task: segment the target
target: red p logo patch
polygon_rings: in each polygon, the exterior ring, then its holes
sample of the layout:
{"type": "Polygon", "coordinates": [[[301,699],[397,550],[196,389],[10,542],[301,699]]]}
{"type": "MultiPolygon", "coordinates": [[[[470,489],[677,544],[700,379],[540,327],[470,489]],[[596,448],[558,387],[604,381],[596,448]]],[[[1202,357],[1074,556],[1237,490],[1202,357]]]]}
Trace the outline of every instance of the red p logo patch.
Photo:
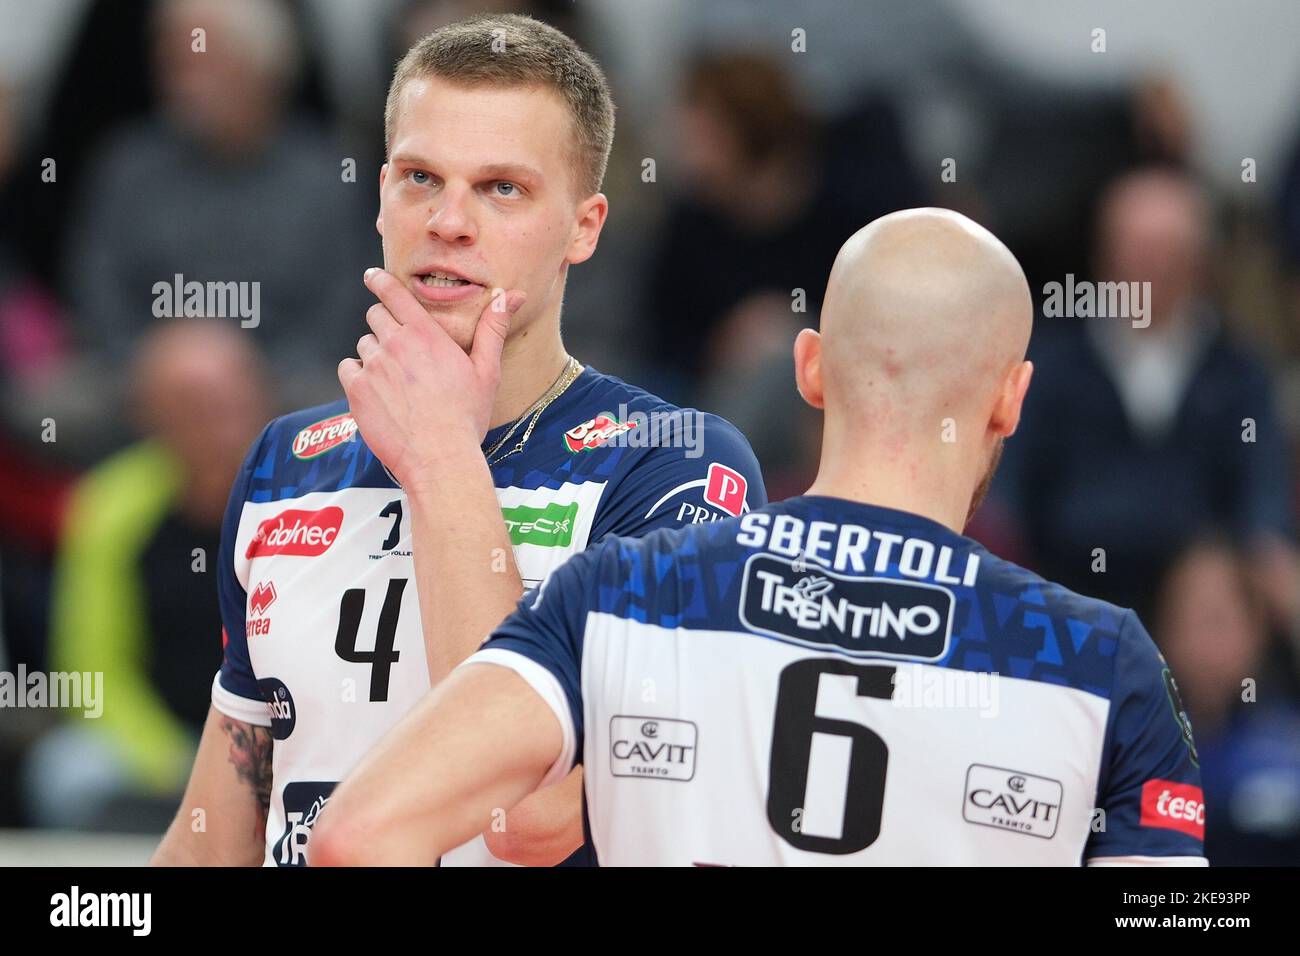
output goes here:
{"type": "Polygon", "coordinates": [[[705,502],[718,508],[733,516],[741,516],[744,506],[747,489],[747,482],[743,475],[724,465],[715,462],[710,464],[707,475],[707,482],[704,497],[705,502]]]}

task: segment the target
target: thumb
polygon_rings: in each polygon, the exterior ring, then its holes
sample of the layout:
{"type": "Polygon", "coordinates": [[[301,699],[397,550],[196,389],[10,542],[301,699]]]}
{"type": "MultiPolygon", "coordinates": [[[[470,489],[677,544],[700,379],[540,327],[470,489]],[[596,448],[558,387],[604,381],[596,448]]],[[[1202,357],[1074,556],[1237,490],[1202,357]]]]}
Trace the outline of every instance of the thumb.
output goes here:
{"type": "Polygon", "coordinates": [[[526,294],[520,290],[498,291],[484,310],[477,325],[469,357],[481,377],[499,377],[500,359],[513,317],[525,301],[526,294]]]}

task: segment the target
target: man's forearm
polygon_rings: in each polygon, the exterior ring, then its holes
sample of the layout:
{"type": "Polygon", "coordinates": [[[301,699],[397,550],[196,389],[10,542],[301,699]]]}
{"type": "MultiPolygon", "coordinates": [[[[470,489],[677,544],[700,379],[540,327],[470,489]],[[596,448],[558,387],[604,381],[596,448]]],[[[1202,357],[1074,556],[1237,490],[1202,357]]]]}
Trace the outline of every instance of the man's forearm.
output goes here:
{"type": "Polygon", "coordinates": [[[519,675],[501,666],[481,664],[458,670],[399,722],[335,790],[314,827],[308,851],[310,865],[430,865],[441,855],[487,827],[501,812],[508,812],[539,784],[564,747],[562,727],[547,704],[519,675]]]}
{"type": "Polygon", "coordinates": [[[583,845],[582,802],[583,777],[581,768],[575,768],[563,782],[530,794],[483,834],[489,851],[500,860],[524,866],[553,866],[562,862],[583,845]]]}
{"type": "Polygon", "coordinates": [[[462,442],[450,448],[436,471],[406,489],[411,512],[413,558],[431,683],[436,686],[452,669],[477,650],[498,624],[512,611],[524,591],[489,469],[478,445],[462,442]]]}
{"type": "Polygon", "coordinates": [[[271,794],[273,742],[270,729],[247,724],[210,708],[190,779],[178,812],[150,861],[152,865],[259,865],[264,855],[267,812],[271,794]]]}

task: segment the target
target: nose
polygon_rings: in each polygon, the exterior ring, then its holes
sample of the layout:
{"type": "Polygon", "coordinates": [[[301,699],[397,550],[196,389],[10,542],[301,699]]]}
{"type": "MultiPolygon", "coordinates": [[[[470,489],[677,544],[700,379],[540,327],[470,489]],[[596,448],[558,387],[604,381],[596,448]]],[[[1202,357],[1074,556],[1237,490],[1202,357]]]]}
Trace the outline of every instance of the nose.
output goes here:
{"type": "Polygon", "coordinates": [[[470,208],[471,197],[468,190],[449,186],[442,189],[430,209],[430,214],[426,226],[430,233],[446,243],[467,245],[471,244],[477,239],[477,226],[470,208]]]}

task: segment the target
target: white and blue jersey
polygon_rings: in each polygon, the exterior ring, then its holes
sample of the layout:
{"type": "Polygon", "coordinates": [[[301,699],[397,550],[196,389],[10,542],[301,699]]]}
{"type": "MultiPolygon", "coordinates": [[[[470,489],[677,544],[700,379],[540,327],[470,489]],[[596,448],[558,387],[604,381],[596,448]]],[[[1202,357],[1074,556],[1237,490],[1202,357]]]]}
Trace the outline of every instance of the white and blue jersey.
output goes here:
{"type": "MultiPolygon", "coordinates": [[[[311,826],[335,786],[373,745],[430,690],[404,494],[363,442],[344,401],[276,419],[255,442],[233,487],[224,525],[218,574],[225,652],[212,692],[213,706],[230,717],[272,729],[273,783],[266,832],[266,865],[303,864],[311,826]]],[[[566,558],[611,535],[638,535],[654,529],[725,519],[766,503],[762,481],[753,451],[735,428],[717,417],[679,408],[589,367],[544,410],[522,451],[503,458],[490,469],[525,589],[542,583],[566,558]]],[[[496,863],[480,837],[444,858],[445,866],[496,863]]],[[[488,433],[484,448],[491,448],[509,429],[505,425],[488,433]]],[[[525,425],[501,449],[514,448],[525,425]]],[[[454,509],[442,518],[450,525],[460,518],[454,509]]],[[[506,558],[484,554],[484,567],[506,558]]]]}
{"type": "Polygon", "coordinates": [[[469,662],[513,668],[549,703],[563,730],[564,747],[545,784],[583,764],[587,824],[602,865],[1055,865],[1149,863],[1203,865],[1204,807],[1191,728],[1167,666],[1133,612],[1072,593],[991,554],[978,544],[923,516],[833,498],[806,496],[763,507],[735,520],[605,542],[577,556],[528,596],[469,662]]]}

